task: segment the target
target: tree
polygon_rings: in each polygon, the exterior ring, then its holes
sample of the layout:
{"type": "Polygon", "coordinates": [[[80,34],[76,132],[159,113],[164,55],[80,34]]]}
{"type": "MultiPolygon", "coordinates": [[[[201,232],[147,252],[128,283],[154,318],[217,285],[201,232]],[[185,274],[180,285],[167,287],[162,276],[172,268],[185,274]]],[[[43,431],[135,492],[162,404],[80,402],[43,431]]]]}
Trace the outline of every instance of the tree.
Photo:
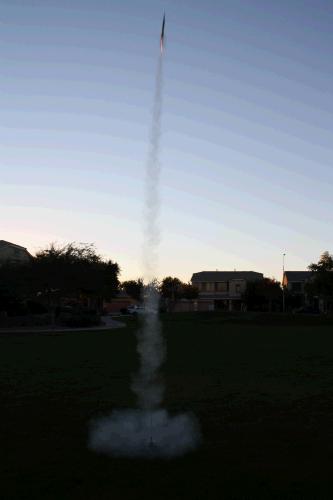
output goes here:
{"type": "Polygon", "coordinates": [[[332,271],[333,269],[333,255],[330,255],[328,251],[324,251],[326,252],[323,252],[318,262],[319,263],[311,263],[308,267],[309,270],[313,272],[323,272],[332,271]]]}
{"type": "Polygon", "coordinates": [[[305,287],[306,292],[313,300],[316,296],[322,301],[324,311],[333,308],[333,256],[326,250],[321,256],[318,263],[312,263],[307,267],[312,273],[312,277],[305,287]]]}
{"type": "Polygon", "coordinates": [[[199,292],[198,288],[190,283],[183,283],[182,286],[182,293],[183,297],[189,300],[193,300],[197,298],[199,293],[199,292]]]}
{"type": "Polygon", "coordinates": [[[121,288],[132,298],[138,301],[140,301],[142,298],[143,285],[143,281],[140,277],[138,280],[131,280],[125,281],[121,284],[121,288]]]}
{"type": "Polygon", "coordinates": [[[2,266],[0,270],[0,280],[10,292],[24,299],[39,297],[51,307],[64,298],[84,301],[85,299],[90,304],[92,300],[99,309],[103,299],[109,299],[116,294],[119,284],[118,276],[120,271],[118,264],[108,260],[103,260],[96,252],[93,244],[79,244],[71,243],[61,247],[51,243],[49,248],[42,250],[28,263],[17,266],[13,265],[2,266]]]}
{"type": "Polygon", "coordinates": [[[182,298],[189,299],[189,300],[198,298],[198,290],[195,286],[190,283],[184,283],[176,277],[166,277],[162,282],[160,287],[160,291],[163,298],[170,299],[175,301],[182,298]]]}
{"type": "Polygon", "coordinates": [[[281,286],[279,282],[273,279],[268,278],[264,278],[264,279],[248,283],[245,291],[242,298],[247,305],[248,310],[265,310],[272,311],[276,307],[280,307],[282,299],[282,291],[281,286]]]}
{"type": "Polygon", "coordinates": [[[172,309],[178,300],[183,299],[194,300],[198,295],[198,289],[190,283],[184,283],[176,277],[169,277],[164,278],[160,286],[160,291],[161,295],[165,302],[168,310],[172,309]]]}
{"type": "Polygon", "coordinates": [[[168,277],[164,278],[161,284],[160,289],[161,294],[163,298],[168,299],[172,299],[170,300],[175,301],[182,297],[183,289],[183,284],[178,278],[172,277],[168,277]]]}
{"type": "Polygon", "coordinates": [[[98,296],[109,299],[114,296],[118,289],[119,283],[118,276],[120,272],[118,264],[108,260],[104,261],[96,252],[93,244],[79,244],[71,243],[62,247],[57,247],[53,244],[47,249],[37,253],[33,266],[36,277],[33,285],[41,290],[46,289],[60,290],[61,294],[65,294],[69,296],[77,297],[83,294],[94,296],[98,296]]]}
{"type": "Polygon", "coordinates": [[[23,308],[22,301],[19,300],[18,296],[13,293],[3,281],[2,281],[0,285],[0,315],[5,312],[5,315],[15,315],[21,312],[23,308]]]}

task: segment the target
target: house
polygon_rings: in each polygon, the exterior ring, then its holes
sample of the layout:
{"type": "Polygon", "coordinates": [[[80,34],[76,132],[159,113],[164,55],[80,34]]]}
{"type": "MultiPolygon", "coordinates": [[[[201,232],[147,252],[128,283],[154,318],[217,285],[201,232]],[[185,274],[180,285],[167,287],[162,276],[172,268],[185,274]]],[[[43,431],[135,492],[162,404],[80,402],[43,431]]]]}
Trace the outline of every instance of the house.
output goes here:
{"type": "Polygon", "coordinates": [[[305,285],[311,278],[313,274],[311,271],[285,271],[283,277],[282,284],[285,289],[289,292],[293,294],[300,295],[305,295],[305,285]]]}
{"type": "Polygon", "coordinates": [[[26,248],[4,240],[0,240],[0,265],[7,263],[19,264],[24,263],[29,261],[32,257],[26,248]]]}
{"type": "Polygon", "coordinates": [[[244,304],[242,300],[242,296],[246,289],[248,282],[263,280],[263,274],[251,271],[201,271],[203,272],[194,273],[191,279],[192,285],[198,288],[199,293],[197,301],[197,310],[243,310],[244,304]]]}
{"type": "Polygon", "coordinates": [[[282,285],[284,289],[288,292],[292,300],[290,300],[292,307],[300,307],[308,304],[308,299],[305,288],[307,283],[310,281],[313,274],[311,271],[285,271],[283,276],[282,285]]]}
{"type": "Polygon", "coordinates": [[[288,292],[289,298],[289,309],[296,309],[300,307],[306,306],[310,306],[314,309],[323,311],[324,307],[321,300],[317,297],[313,297],[310,299],[306,292],[306,284],[312,279],[314,275],[311,271],[285,271],[283,277],[282,283],[284,290],[288,292]]]}
{"type": "Polygon", "coordinates": [[[116,313],[120,313],[123,310],[127,309],[129,306],[134,305],[138,305],[139,303],[138,301],[130,297],[124,290],[120,290],[116,296],[110,301],[104,301],[103,306],[103,308],[106,314],[116,313]]]}

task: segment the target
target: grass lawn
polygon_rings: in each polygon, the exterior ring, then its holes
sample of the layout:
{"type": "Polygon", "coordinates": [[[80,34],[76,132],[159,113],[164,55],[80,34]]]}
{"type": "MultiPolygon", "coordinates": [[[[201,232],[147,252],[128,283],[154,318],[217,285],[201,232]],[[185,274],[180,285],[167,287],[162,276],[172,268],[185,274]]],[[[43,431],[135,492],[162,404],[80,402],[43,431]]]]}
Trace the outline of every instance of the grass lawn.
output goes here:
{"type": "Polygon", "coordinates": [[[127,321],[127,328],[105,332],[52,335],[0,335],[0,385],[1,401],[0,418],[1,468],[0,499],[59,500],[196,499],[333,499],[332,467],[333,457],[333,325],[318,318],[304,318],[300,321],[248,318],[240,323],[215,313],[163,315],[163,326],[168,348],[168,358],[163,368],[166,385],[165,405],[170,412],[191,411],[199,418],[203,436],[202,446],[195,453],[170,461],[153,461],[117,459],[97,455],[87,449],[88,424],[93,418],[110,413],[112,409],[134,407],[135,401],[130,389],[131,377],[138,367],[135,346],[136,320],[127,321]]]}

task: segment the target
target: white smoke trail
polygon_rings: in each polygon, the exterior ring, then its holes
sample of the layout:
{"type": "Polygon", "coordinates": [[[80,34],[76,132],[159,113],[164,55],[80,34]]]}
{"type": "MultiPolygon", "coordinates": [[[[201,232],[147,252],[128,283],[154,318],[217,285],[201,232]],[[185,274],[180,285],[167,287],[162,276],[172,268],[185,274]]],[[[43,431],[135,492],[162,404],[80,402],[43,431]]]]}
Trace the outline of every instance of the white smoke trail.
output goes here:
{"type": "Polygon", "coordinates": [[[163,57],[160,55],[157,68],[154,101],[152,116],[152,126],[150,136],[150,146],[147,159],[146,168],[145,191],[144,224],[143,263],[145,279],[150,283],[155,279],[158,257],[158,249],[160,234],[158,223],[159,207],[160,203],[159,194],[159,188],[160,172],[161,168],[160,163],[160,148],[162,105],[163,75],[163,57]]]}
{"type": "Polygon", "coordinates": [[[159,370],[164,359],[165,355],[165,348],[163,339],[161,326],[158,315],[159,303],[159,295],[156,281],[152,280],[145,288],[143,328],[137,333],[138,344],[137,348],[140,358],[140,369],[133,382],[132,387],[138,399],[139,407],[144,409],[151,410],[159,406],[163,398],[164,387],[162,383],[159,379],[159,370]]]}
{"type": "Polygon", "coordinates": [[[163,384],[157,380],[158,372],[164,358],[165,352],[163,338],[158,314],[159,304],[159,296],[156,277],[158,258],[158,250],[160,235],[158,222],[160,199],[159,201],[160,157],[160,148],[162,105],[163,71],[163,58],[161,53],[158,62],[155,86],[155,92],[152,116],[152,125],[150,137],[150,146],[146,166],[144,222],[143,262],[144,278],[146,284],[144,292],[144,309],[143,328],[138,334],[138,351],[141,361],[139,374],[135,378],[132,388],[137,395],[139,406],[145,409],[152,409],[158,407],[163,397],[163,384]]]}
{"type": "Polygon", "coordinates": [[[133,381],[132,388],[137,397],[139,410],[117,410],[110,416],[93,423],[90,435],[89,447],[98,452],[116,456],[152,458],[169,458],[183,454],[194,449],[200,441],[199,427],[194,417],[187,414],[171,416],[165,410],[160,408],[163,398],[164,386],[160,379],[159,371],[165,356],[165,348],[159,316],[159,295],[156,278],[160,234],[158,222],[159,206],[160,150],[162,107],[163,68],[163,57],[161,53],[158,62],[149,151],[146,168],[146,183],[144,221],[143,263],[145,283],[143,325],[137,336],[138,342],[137,348],[140,358],[140,369],[133,381]]]}

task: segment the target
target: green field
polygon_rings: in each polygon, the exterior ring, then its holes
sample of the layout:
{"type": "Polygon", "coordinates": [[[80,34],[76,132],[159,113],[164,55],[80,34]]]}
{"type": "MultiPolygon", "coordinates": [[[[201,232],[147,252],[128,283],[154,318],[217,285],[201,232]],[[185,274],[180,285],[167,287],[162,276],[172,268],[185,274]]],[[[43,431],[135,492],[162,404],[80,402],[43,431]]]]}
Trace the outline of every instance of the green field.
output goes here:
{"type": "Polygon", "coordinates": [[[199,418],[203,436],[202,446],[195,453],[170,461],[155,461],[116,459],[97,455],[87,449],[88,424],[93,418],[110,413],[112,409],[134,407],[135,401],[130,389],[131,377],[138,365],[135,349],[136,320],[128,321],[127,328],[104,332],[51,335],[0,335],[0,381],[1,401],[0,418],[1,468],[0,499],[64,500],[187,499],[333,499],[332,465],[333,457],[333,325],[319,318],[305,318],[301,320],[247,319],[240,322],[217,314],[165,314],[163,324],[168,350],[168,358],[163,368],[166,387],[165,405],[170,412],[191,411],[199,418]]]}

